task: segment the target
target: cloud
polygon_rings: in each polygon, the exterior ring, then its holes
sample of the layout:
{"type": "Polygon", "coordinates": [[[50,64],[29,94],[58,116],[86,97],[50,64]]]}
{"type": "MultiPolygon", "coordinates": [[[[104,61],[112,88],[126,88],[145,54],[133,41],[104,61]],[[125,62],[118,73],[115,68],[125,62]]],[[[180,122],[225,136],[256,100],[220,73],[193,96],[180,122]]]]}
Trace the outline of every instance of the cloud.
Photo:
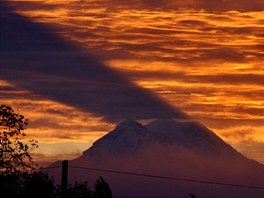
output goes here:
{"type": "Polygon", "coordinates": [[[18,1],[12,0],[9,5],[18,9],[30,10],[32,8],[37,9],[48,10],[52,10],[55,8],[62,8],[83,9],[97,9],[103,7],[109,11],[113,10],[136,9],[141,9],[164,10],[203,10],[209,12],[215,12],[238,11],[246,12],[251,11],[263,11],[264,5],[263,0],[241,0],[237,1],[229,0],[220,0],[216,1],[206,0],[184,0],[186,1],[178,0],[161,0],[157,1],[149,0],[109,0],[81,1],[50,2],[40,1],[18,1]]]}
{"type": "Polygon", "coordinates": [[[234,110],[235,112],[243,114],[244,113],[251,115],[253,115],[264,116],[264,109],[262,108],[254,108],[240,107],[236,107],[234,110]]]}
{"type": "Polygon", "coordinates": [[[7,4],[9,8],[13,8],[17,10],[15,11],[25,11],[38,10],[42,10],[51,11],[63,6],[63,8],[65,4],[58,3],[54,4],[50,4],[46,2],[41,0],[35,1],[19,1],[11,0],[13,1],[3,0],[3,2],[7,2],[9,3],[4,5],[6,6],[7,4]]]}
{"type": "Polygon", "coordinates": [[[72,142],[54,143],[46,143],[40,142],[39,144],[38,142],[39,148],[33,151],[35,152],[32,155],[33,158],[37,160],[38,161],[34,161],[37,163],[41,166],[47,166],[56,161],[60,160],[69,159],[67,160],[73,159],[78,157],[82,154],[83,150],[87,149],[87,146],[93,142],[87,143],[89,142],[80,142],[76,143],[72,142]]]}
{"type": "Polygon", "coordinates": [[[238,1],[226,0],[213,1],[207,0],[194,0],[192,1],[197,3],[195,7],[197,8],[206,10],[211,11],[227,11],[231,10],[246,11],[262,11],[264,6],[264,5],[263,1],[259,0],[242,0],[238,1]]]}
{"type": "Polygon", "coordinates": [[[248,126],[258,130],[263,126],[263,110],[261,106],[264,95],[262,90],[263,80],[263,46],[261,40],[263,36],[261,24],[262,12],[250,12],[263,10],[263,1],[255,0],[226,1],[194,0],[181,1],[161,0],[163,1],[143,0],[90,0],[88,1],[32,2],[8,2],[10,7],[38,22],[32,23],[29,19],[15,14],[9,9],[1,9],[1,19],[4,23],[0,28],[6,39],[0,42],[1,57],[0,77],[14,83],[15,86],[0,86],[0,97],[17,103],[25,109],[35,109],[30,122],[31,132],[42,134],[42,138],[69,138],[80,137],[84,132],[95,131],[109,131],[107,127],[100,127],[104,121],[115,122],[122,118],[147,118],[155,116],[164,116],[179,115],[172,105],[177,106],[219,133],[225,130],[230,132],[226,139],[241,139],[260,134],[248,134],[248,126]],[[58,101],[60,110],[50,103],[43,104],[35,102],[44,98],[58,101]],[[130,82],[127,78],[143,87],[149,88],[151,93],[130,82]],[[240,126],[245,129],[235,131],[231,129],[240,126]],[[171,105],[157,97],[164,97],[171,105]],[[94,116],[98,125],[92,125],[93,121],[94,116]],[[105,64],[122,72],[116,72],[105,64]],[[85,48],[77,47],[77,42],[85,48]],[[49,118],[42,119],[43,114],[49,118]],[[78,123],[70,120],[80,120],[78,123]],[[110,63],[120,62],[115,65],[110,63]]]}
{"type": "MultiPolygon", "coordinates": [[[[205,84],[226,85],[243,85],[252,86],[256,85],[260,86],[264,84],[264,75],[255,73],[255,74],[240,73],[240,74],[199,74],[201,75],[190,74],[186,72],[177,71],[169,71],[171,70],[163,71],[155,71],[130,70],[132,71],[127,71],[127,75],[131,78],[137,80],[141,79],[148,80],[154,80],[159,81],[163,80],[172,81],[174,80],[178,82],[198,84],[196,85],[199,86],[199,84],[205,84]]],[[[250,94],[250,90],[245,90],[242,92],[237,92],[238,95],[242,95],[245,97],[247,96],[252,97],[252,94],[250,94]]],[[[189,93],[194,93],[196,92],[195,88],[187,88],[189,89],[183,88],[187,91],[190,90],[189,93]]],[[[255,92],[256,97],[258,96],[262,97],[263,95],[260,89],[260,91],[255,92]]],[[[180,92],[182,87],[177,87],[174,92],[180,92]]],[[[213,93],[211,89],[206,93],[208,94],[213,93]]],[[[206,87],[200,91],[206,91],[206,87]]]]}
{"type": "Polygon", "coordinates": [[[148,91],[138,87],[126,79],[119,73],[107,67],[103,64],[87,51],[71,44],[67,42],[57,35],[50,33],[49,29],[39,24],[31,22],[26,18],[11,12],[2,16],[1,27],[1,32],[3,40],[1,42],[1,78],[11,82],[18,86],[31,91],[49,99],[73,106],[85,111],[91,112],[98,116],[103,116],[105,120],[117,122],[124,119],[141,119],[157,117],[167,117],[186,118],[187,116],[179,110],[173,107],[148,91]]]}
{"type": "MultiPolygon", "coordinates": [[[[213,1],[170,1],[166,0],[162,1],[128,1],[110,0],[108,1],[81,1],[66,3],[55,8],[62,8],[67,10],[63,15],[65,18],[63,23],[72,24],[65,26],[55,25],[57,32],[81,43],[92,49],[104,59],[114,59],[132,57],[140,59],[144,52],[144,58],[150,60],[173,62],[177,62],[187,64],[207,61],[230,62],[238,63],[254,61],[263,58],[262,51],[263,46],[252,37],[261,37],[261,28],[256,25],[251,15],[244,15],[239,12],[217,13],[211,14],[201,13],[196,17],[197,13],[193,13],[188,18],[184,12],[177,15],[177,13],[161,16],[161,13],[156,15],[154,7],[162,7],[158,12],[163,12],[162,8],[171,5],[179,5],[183,6],[190,5],[198,7],[201,5],[214,5],[220,9],[225,6],[217,6],[222,4],[230,6],[235,4],[229,1],[211,2],[213,1]],[[126,14],[122,12],[129,12],[134,6],[138,7],[150,6],[152,9],[145,11],[147,18],[143,13],[137,14],[138,11],[131,11],[131,14],[126,14]],[[121,11],[113,11],[109,10],[111,7],[119,9],[119,6],[128,6],[121,11]],[[118,25],[118,30],[112,26],[114,24],[118,25]],[[125,24],[131,22],[129,27],[125,24]],[[82,10],[77,13],[76,10],[82,10]],[[218,22],[223,21],[224,23],[218,22]]],[[[261,3],[259,0],[250,4],[256,4],[261,3]]],[[[248,1],[243,0],[239,5],[248,1]]],[[[56,3],[51,6],[58,6],[56,3]]],[[[34,12],[33,4],[32,8],[34,12]]]]}
{"type": "Polygon", "coordinates": [[[254,134],[254,130],[253,132],[252,128],[245,126],[240,126],[240,128],[238,128],[232,129],[234,128],[229,129],[230,131],[227,130],[226,132],[221,134],[224,137],[228,139],[232,139],[232,138],[237,140],[240,141],[240,142],[245,140],[246,139],[247,139],[254,134]]]}
{"type": "Polygon", "coordinates": [[[252,140],[254,139],[247,139],[249,140],[244,140],[239,142],[236,144],[234,144],[234,147],[239,150],[240,150],[241,153],[252,159],[255,159],[261,163],[264,164],[263,149],[264,151],[264,142],[260,141],[252,140]]]}
{"type": "Polygon", "coordinates": [[[172,0],[162,0],[158,1],[148,0],[131,0],[127,1],[121,0],[109,0],[110,5],[120,6],[122,8],[124,7],[148,9],[163,9],[169,10],[167,9],[174,10],[190,9],[197,10],[205,10],[211,12],[219,12],[235,10],[240,11],[259,11],[263,10],[264,4],[262,0],[241,0],[237,1],[229,0],[220,0],[216,1],[206,0],[188,0],[184,1],[178,0],[170,1],[172,0]]]}

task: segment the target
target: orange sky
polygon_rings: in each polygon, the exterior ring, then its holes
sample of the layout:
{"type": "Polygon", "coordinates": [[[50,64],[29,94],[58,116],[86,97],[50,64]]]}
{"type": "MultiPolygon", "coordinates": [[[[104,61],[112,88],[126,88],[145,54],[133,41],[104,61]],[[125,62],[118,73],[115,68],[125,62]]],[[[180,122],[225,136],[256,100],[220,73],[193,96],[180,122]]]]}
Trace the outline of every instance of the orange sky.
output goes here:
{"type": "MultiPolygon", "coordinates": [[[[121,73],[124,77],[137,86],[148,90],[172,106],[180,109],[195,119],[200,121],[245,155],[264,163],[264,72],[263,68],[264,46],[263,30],[264,26],[264,3],[258,0],[222,1],[214,2],[207,0],[199,1],[191,0],[182,2],[178,0],[172,1],[165,0],[157,2],[149,0],[140,0],[124,1],[118,0],[58,1],[44,0],[20,1],[10,0],[8,5],[17,13],[27,17],[32,21],[47,26],[52,32],[77,46],[81,46],[107,66],[121,73]]],[[[34,152],[45,159],[51,160],[77,157],[95,141],[107,132],[113,129],[115,123],[109,121],[102,115],[96,115],[91,112],[82,110],[73,105],[66,104],[60,101],[52,100],[20,85],[0,77],[0,98],[2,102],[13,106],[15,110],[29,118],[30,123],[27,129],[29,136],[39,141],[40,148],[34,152]]]]}

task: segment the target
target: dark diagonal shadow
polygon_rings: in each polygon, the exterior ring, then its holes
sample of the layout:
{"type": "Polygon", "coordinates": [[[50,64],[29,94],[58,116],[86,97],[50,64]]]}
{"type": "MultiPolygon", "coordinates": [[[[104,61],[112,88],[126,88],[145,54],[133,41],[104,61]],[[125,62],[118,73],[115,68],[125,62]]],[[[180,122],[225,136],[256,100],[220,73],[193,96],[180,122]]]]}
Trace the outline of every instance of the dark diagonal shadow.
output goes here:
{"type": "Polygon", "coordinates": [[[166,118],[171,117],[180,118],[186,118],[187,116],[179,110],[166,103],[159,98],[148,91],[137,86],[126,79],[119,73],[107,67],[93,56],[86,50],[76,46],[71,43],[66,41],[57,35],[51,32],[49,28],[40,24],[31,22],[28,18],[16,14],[8,8],[1,6],[1,32],[0,54],[1,61],[0,70],[0,78],[6,80],[15,84],[19,87],[30,90],[47,98],[53,100],[69,105],[74,106],[84,111],[90,112],[103,117],[108,121],[116,122],[125,119],[133,119],[166,118]]]}

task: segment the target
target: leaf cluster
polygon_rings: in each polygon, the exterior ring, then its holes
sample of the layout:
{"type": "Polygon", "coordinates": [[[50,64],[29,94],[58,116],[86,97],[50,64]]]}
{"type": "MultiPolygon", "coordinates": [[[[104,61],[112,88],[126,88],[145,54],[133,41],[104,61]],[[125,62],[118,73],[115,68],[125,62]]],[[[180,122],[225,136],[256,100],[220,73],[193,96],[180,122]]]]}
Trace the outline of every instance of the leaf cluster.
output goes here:
{"type": "Polygon", "coordinates": [[[25,130],[28,124],[28,120],[22,115],[15,113],[13,109],[9,106],[2,104],[0,106],[0,174],[7,174],[11,172],[23,171],[26,170],[33,169],[38,165],[33,162],[32,156],[29,154],[32,150],[38,147],[37,141],[33,140],[29,140],[29,142],[24,142],[23,139],[26,135],[25,130]]]}

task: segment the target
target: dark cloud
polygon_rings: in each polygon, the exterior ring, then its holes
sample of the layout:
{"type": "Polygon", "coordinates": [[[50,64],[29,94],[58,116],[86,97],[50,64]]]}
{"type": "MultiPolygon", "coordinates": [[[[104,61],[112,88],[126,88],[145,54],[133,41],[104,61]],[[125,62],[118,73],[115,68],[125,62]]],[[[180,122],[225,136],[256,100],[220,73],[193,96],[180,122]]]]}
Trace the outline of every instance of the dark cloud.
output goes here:
{"type": "Polygon", "coordinates": [[[234,35],[247,34],[257,35],[262,33],[263,29],[262,27],[257,27],[251,26],[253,27],[248,26],[246,27],[228,27],[220,28],[216,28],[217,33],[222,33],[234,35]]]}
{"type": "MultiPolygon", "coordinates": [[[[13,13],[9,10],[10,13],[1,17],[1,78],[16,84],[18,86],[30,90],[47,98],[80,108],[82,110],[94,113],[99,116],[103,116],[107,121],[116,121],[124,119],[139,119],[157,117],[173,117],[182,118],[187,116],[163,101],[149,92],[138,87],[126,79],[119,73],[105,66],[91,54],[85,50],[66,41],[54,34],[47,28],[39,24],[33,23],[23,17],[13,13]]],[[[8,9],[4,10],[7,14],[8,9]]]]}
{"type": "Polygon", "coordinates": [[[264,116],[264,109],[262,108],[255,108],[241,107],[237,107],[232,110],[235,112],[241,114],[247,114],[257,116],[264,116]]]}
{"type": "MultiPolygon", "coordinates": [[[[102,125],[92,125],[86,124],[82,126],[81,124],[85,124],[80,122],[76,123],[73,122],[69,124],[70,123],[59,122],[59,119],[56,119],[56,117],[45,117],[41,118],[37,118],[30,120],[30,124],[29,126],[31,130],[36,130],[34,129],[40,130],[38,129],[47,131],[51,129],[53,130],[60,131],[64,131],[64,136],[69,136],[70,138],[78,138],[78,136],[76,137],[76,133],[80,134],[88,131],[88,128],[91,133],[95,131],[108,131],[109,129],[110,128],[105,125],[101,124],[102,125]]],[[[75,115],[75,114],[69,111],[68,115],[76,116],[75,115]]],[[[61,136],[60,132],[57,136],[53,134],[51,136],[57,138],[55,137],[61,136]]],[[[66,115],[67,111],[63,114],[62,112],[61,116],[68,116],[66,115]]],[[[87,117],[86,121],[85,119],[81,120],[84,122],[89,122],[87,117]]],[[[51,111],[46,111],[49,112],[51,111]]]]}
{"type": "Polygon", "coordinates": [[[264,83],[264,75],[260,74],[208,74],[198,75],[188,74],[184,72],[160,71],[138,71],[134,70],[136,71],[128,71],[127,75],[131,78],[137,80],[137,79],[158,80],[175,80],[180,82],[191,83],[200,83],[221,84],[225,84],[230,85],[228,84],[237,85],[263,85],[264,83]]]}
{"type": "MultiPolygon", "coordinates": [[[[155,2],[151,1],[128,1],[110,0],[108,1],[94,1],[89,3],[82,1],[69,3],[61,6],[67,8],[68,19],[65,21],[70,24],[74,24],[74,26],[70,25],[61,27],[57,24],[54,24],[56,33],[63,35],[70,34],[83,41],[89,39],[87,46],[93,49],[103,60],[118,58],[122,58],[126,59],[128,57],[141,59],[142,55],[137,52],[146,52],[143,59],[147,60],[169,62],[176,62],[186,64],[190,64],[193,62],[205,62],[210,61],[243,63],[251,61],[255,59],[263,58],[262,50],[263,46],[257,43],[250,45],[228,45],[234,38],[249,39],[244,35],[249,35],[261,37],[262,28],[253,26],[241,27],[218,26],[215,24],[210,24],[210,21],[201,20],[180,20],[174,24],[158,23],[151,26],[134,28],[126,27],[118,28],[118,33],[110,27],[115,21],[118,14],[106,11],[88,12],[94,9],[106,9],[110,6],[115,7],[118,5],[126,6],[131,5],[131,10],[136,5],[140,7],[148,5],[154,7],[173,5],[190,5],[198,7],[201,5],[221,4],[225,5],[226,1],[215,2],[199,1],[190,0],[183,3],[182,1],[169,1],[167,0],[155,2]],[[143,43],[126,43],[127,39],[136,41],[137,39],[146,41],[143,43]],[[74,19],[79,16],[84,16],[89,18],[83,20],[74,19]],[[157,56],[156,52],[167,54],[170,56],[157,56]],[[198,36],[205,39],[197,40],[198,36]],[[75,11],[80,9],[80,13],[75,11]],[[115,43],[110,41],[115,39],[115,43]],[[223,43],[218,42],[223,39],[223,43]],[[189,31],[193,29],[197,31],[189,31]],[[109,5],[109,2],[114,3],[109,5]]],[[[231,15],[213,15],[205,16],[211,20],[218,20],[229,21],[234,20],[231,15]]],[[[139,19],[132,16],[127,15],[125,19],[121,18],[120,20],[132,21],[139,19]]],[[[166,21],[174,21],[173,17],[170,16],[161,18],[166,21]]],[[[153,21],[159,21],[160,17],[153,16],[153,21]]],[[[34,3],[30,6],[34,11],[34,3]]],[[[229,1],[229,6],[234,5],[229,1]]],[[[60,3],[53,6],[60,6],[60,3]]],[[[246,4],[243,0],[241,4],[246,4]]],[[[255,2],[260,4],[260,1],[255,2]]]]}
{"type": "Polygon", "coordinates": [[[178,22],[179,25],[191,27],[196,26],[204,26],[202,27],[207,26],[212,26],[206,22],[198,20],[182,20],[178,22]]]}
{"type": "Polygon", "coordinates": [[[176,29],[163,29],[153,28],[147,27],[149,28],[142,28],[130,29],[123,32],[126,33],[136,33],[145,34],[145,36],[146,37],[147,35],[146,34],[155,35],[169,35],[179,33],[185,33],[176,29]]]}
{"type": "MultiPolygon", "coordinates": [[[[19,10],[28,10],[32,9],[37,10],[52,10],[58,8],[70,8],[76,10],[82,10],[102,8],[103,7],[108,10],[136,9],[167,10],[184,10],[188,9],[195,10],[204,10],[208,12],[214,12],[237,11],[245,12],[250,11],[264,11],[264,2],[261,0],[241,0],[237,1],[229,0],[220,0],[216,1],[206,0],[184,0],[186,1],[178,0],[161,0],[157,1],[149,0],[105,0],[85,1],[79,0],[81,1],[65,2],[58,2],[50,4],[44,1],[15,1],[9,2],[9,6],[10,6],[19,10]]],[[[76,15],[76,12],[73,14],[76,15]]]]}
{"type": "Polygon", "coordinates": [[[109,0],[110,4],[123,7],[127,7],[149,9],[163,9],[178,10],[185,9],[204,10],[212,12],[216,12],[231,11],[235,10],[240,11],[262,11],[264,7],[264,2],[261,0],[241,0],[237,1],[229,0],[220,0],[216,1],[208,0],[188,0],[184,1],[180,0],[162,0],[158,1],[148,0],[131,0],[127,1],[121,0],[109,0]]]}
{"type": "MultiPolygon", "coordinates": [[[[96,42],[93,51],[97,48],[100,52],[101,58],[108,59],[116,59],[121,58],[125,59],[129,58],[142,59],[142,53],[138,53],[143,51],[145,60],[185,63],[191,66],[191,63],[198,62],[205,62],[212,61],[221,63],[226,62],[241,63],[245,63],[264,58],[262,52],[263,46],[259,43],[253,43],[252,39],[247,38],[245,35],[260,36],[261,29],[258,27],[221,27],[213,25],[203,21],[195,20],[184,20],[179,22],[175,27],[171,24],[166,26],[160,27],[155,26],[142,28],[135,28],[128,27],[119,29],[119,32],[106,27],[101,27],[87,30],[87,38],[92,34],[96,42]],[[233,45],[229,45],[233,40],[235,37],[237,40],[248,39],[251,44],[237,43],[233,45]],[[191,29],[196,30],[195,32],[190,31],[191,29]],[[218,42],[223,39],[223,43],[218,42]]],[[[77,30],[74,35],[79,35],[80,39],[85,37],[86,32],[80,32],[80,35],[77,30]]],[[[92,40],[90,44],[94,43],[92,40]]]]}
{"type": "Polygon", "coordinates": [[[263,85],[264,83],[264,76],[261,74],[224,74],[222,75],[206,75],[190,76],[191,79],[192,77],[197,80],[194,81],[201,82],[206,82],[226,84],[241,84],[243,85],[248,84],[263,85]]]}
{"type": "Polygon", "coordinates": [[[196,116],[197,119],[201,121],[202,121],[202,123],[206,124],[207,127],[215,129],[215,131],[220,130],[226,130],[226,131],[231,128],[237,127],[241,127],[246,126],[248,129],[248,126],[255,127],[262,127],[263,125],[264,119],[250,118],[233,118],[225,117],[223,116],[222,118],[218,117],[210,117],[202,115],[203,116],[196,116]]]}
{"type": "Polygon", "coordinates": [[[50,4],[44,1],[45,0],[41,1],[14,1],[2,0],[2,3],[6,5],[3,6],[8,6],[9,8],[14,9],[17,11],[29,11],[36,10],[49,11],[53,11],[59,8],[65,7],[65,2],[63,5],[62,3],[50,4]],[[4,2],[8,2],[8,4],[6,3],[4,2]]]}
{"type": "Polygon", "coordinates": [[[264,76],[261,74],[220,74],[216,75],[191,75],[187,76],[190,82],[210,83],[221,84],[239,84],[243,85],[248,84],[259,85],[263,85],[264,83],[264,76]]]}
{"type": "MultiPolygon", "coordinates": [[[[101,51],[97,45],[97,47],[101,52],[102,58],[106,59],[119,59],[117,58],[125,59],[129,56],[130,59],[137,59],[142,60],[142,55],[140,52],[144,52],[144,60],[158,61],[167,62],[187,64],[190,68],[193,63],[206,62],[212,61],[216,63],[221,63],[225,62],[234,63],[246,63],[259,58],[261,59],[263,55],[259,51],[253,52],[253,50],[257,50],[262,46],[245,46],[245,50],[242,46],[238,46],[228,47],[219,45],[209,44],[208,43],[187,41],[179,39],[178,41],[164,42],[150,42],[138,44],[134,44],[122,42],[117,42],[113,43],[109,42],[102,42],[101,51]],[[116,48],[110,51],[106,49],[111,46],[116,48]],[[173,48],[169,47],[175,44],[173,48]]],[[[195,64],[197,68],[200,64],[195,64]]],[[[98,41],[97,44],[101,44],[98,41]]],[[[121,36],[119,39],[123,38],[121,36]]],[[[205,67],[207,66],[203,65],[205,67]]]]}
{"type": "Polygon", "coordinates": [[[262,11],[264,8],[264,2],[261,0],[239,0],[241,1],[225,0],[211,1],[209,0],[193,0],[196,4],[195,8],[202,9],[209,11],[228,11],[232,10],[243,11],[262,11]]]}

